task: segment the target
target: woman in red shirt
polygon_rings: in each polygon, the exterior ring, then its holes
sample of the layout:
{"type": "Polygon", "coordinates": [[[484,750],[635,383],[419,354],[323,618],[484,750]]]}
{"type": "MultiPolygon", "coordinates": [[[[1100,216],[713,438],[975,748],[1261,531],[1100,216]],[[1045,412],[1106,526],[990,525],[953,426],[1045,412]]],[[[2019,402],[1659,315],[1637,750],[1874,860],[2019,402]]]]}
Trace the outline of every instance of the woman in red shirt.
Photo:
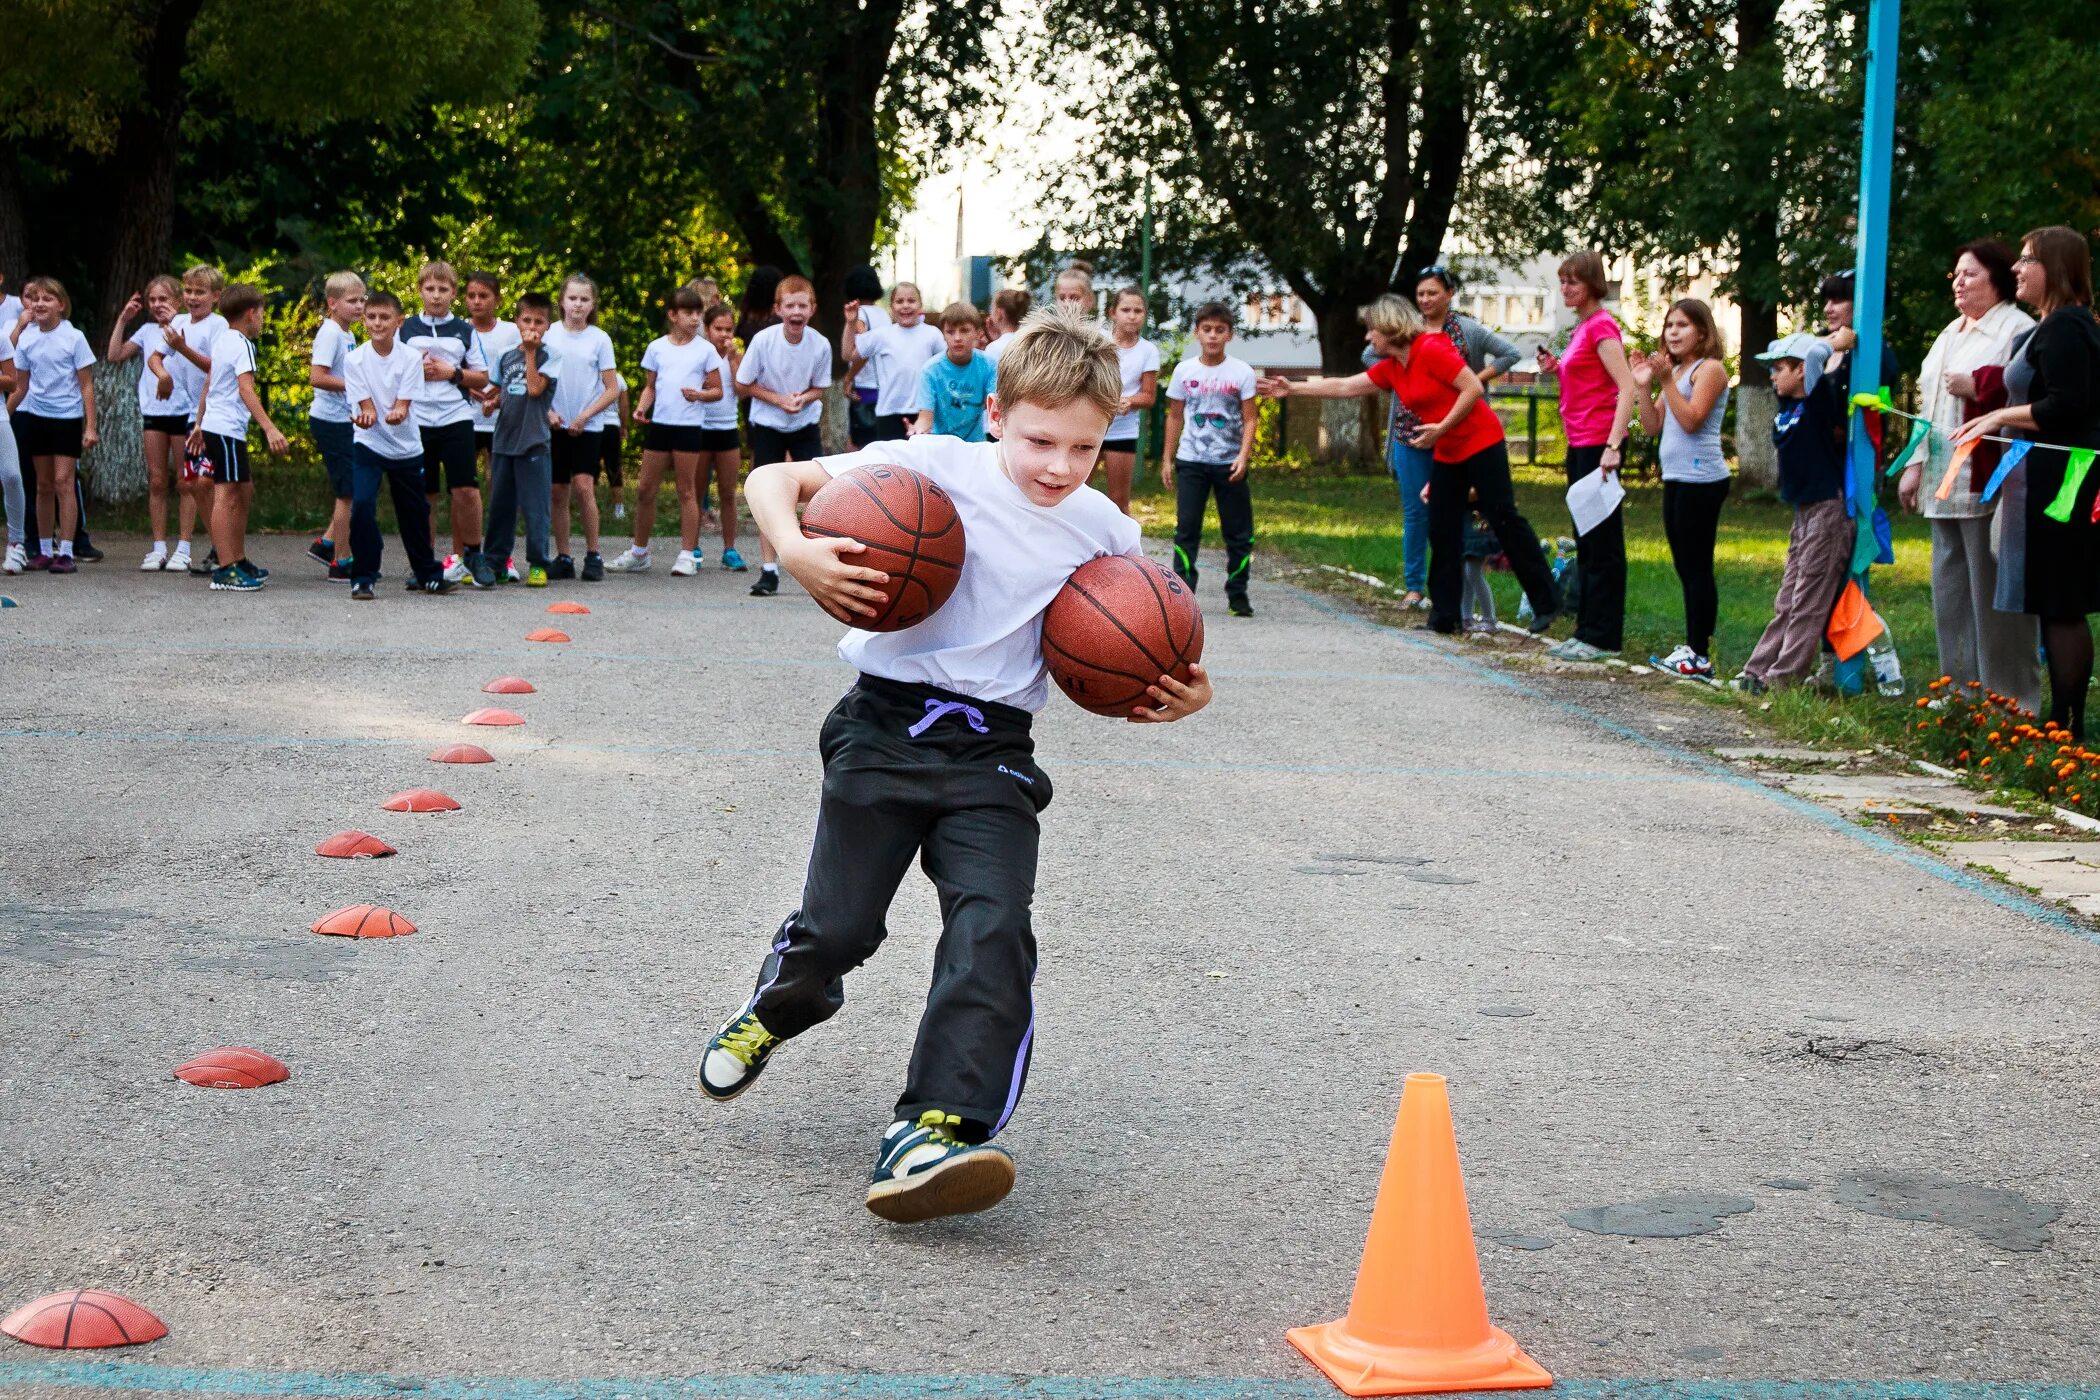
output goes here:
{"type": "Polygon", "coordinates": [[[1561,600],[1533,528],[1516,509],[1504,432],[1498,417],[1485,402],[1483,385],[1445,335],[1428,333],[1416,307],[1402,296],[1387,294],[1359,310],[1373,352],[1383,357],[1362,373],[1347,377],[1295,382],[1275,376],[1258,380],[1258,392],[1266,397],[1357,398],[1389,389],[1420,422],[1410,445],[1433,453],[1433,464],[1428,492],[1430,549],[1430,628],[1445,634],[1459,631],[1465,521],[1469,506],[1481,514],[1503,549],[1534,610],[1533,633],[1547,631],[1560,612],[1561,600]]]}

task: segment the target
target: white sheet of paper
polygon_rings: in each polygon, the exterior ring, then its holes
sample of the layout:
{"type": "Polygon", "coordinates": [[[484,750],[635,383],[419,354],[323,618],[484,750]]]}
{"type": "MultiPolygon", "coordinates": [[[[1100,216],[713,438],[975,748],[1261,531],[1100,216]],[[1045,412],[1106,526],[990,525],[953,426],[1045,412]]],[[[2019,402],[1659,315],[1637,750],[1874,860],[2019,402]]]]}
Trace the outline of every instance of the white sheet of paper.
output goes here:
{"type": "Polygon", "coordinates": [[[1615,473],[1599,469],[1584,476],[1569,487],[1566,494],[1566,502],[1578,536],[1588,533],[1606,520],[1625,498],[1625,492],[1615,473]]]}

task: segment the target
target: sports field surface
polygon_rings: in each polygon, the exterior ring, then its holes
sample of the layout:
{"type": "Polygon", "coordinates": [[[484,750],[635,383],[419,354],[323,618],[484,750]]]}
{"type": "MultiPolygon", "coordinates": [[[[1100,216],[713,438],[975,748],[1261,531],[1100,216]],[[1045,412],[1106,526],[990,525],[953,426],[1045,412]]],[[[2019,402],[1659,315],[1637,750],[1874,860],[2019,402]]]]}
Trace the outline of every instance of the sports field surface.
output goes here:
{"type": "Polygon", "coordinates": [[[1346,1308],[1404,1075],[1447,1075],[1490,1312],[1573,1396],[1664,1400],[2092,1400],[2100,1395],[2100,950],[2085,924],[1740,774],[1702,752],[1743,733],[1717,706],[1631,712],[1625,689],[1502,670],[1492,651],[1375,625],[1316,595],[1258,582],[1246,622],[1204,593],[1217,704],[1184,725],[1130,727],[1053,700],[1036,733],[1058,793],[1044,820],[1034,1075],[1007,1134],[1020,1185],[993,1213],[900,1230],[860,1202],[911,1044],[938,922],[930,885],[913,873],[841,1016],[778,1052],[758,1089],[723,1107],[693,1087],[704,1039],[745,994],[772,930],[796,901],[815,809],[818,723],[851,678],[831,651],[839,630],[789,585],[767,601],[721,570],[432,599],[400,593],[398,553],[376,604],[353,604],[280,535],[258,542],[273,581],[253,598],[129,569],[137,541],[112,536],[109,561],[66,579],[10,580],[0,648],[0,1311],[57,1289],[108,1287],[154,1310],[171,1335],[125,1351],[55,1353],[0,1340],[0,1395],[426,1397],[1317,1397],[1336,1393],[1282,1338],[1346,1308]],[[176,1082],[173,1066],[219,1045],[256,1046],[290,1065],[290,1082],[235,1093],[176,1082]],[[306,931],[325,912],[364,901],[404,914],[414,935],[352,942],[306,931]],[[321,860],[315,843],[358,827],[399,847],[385,860],[321,860]],[[443,816],[381,811],[389,794],[428,785],[461,801],[443,816]],[[440,766],[425,755],[454,741],[484,744],[493,764],[440,766]],[[487,703],[524,716],[514,729],[461,723],[487,703]],[[537,693],[483,695],[507,674],[537,693]]]}

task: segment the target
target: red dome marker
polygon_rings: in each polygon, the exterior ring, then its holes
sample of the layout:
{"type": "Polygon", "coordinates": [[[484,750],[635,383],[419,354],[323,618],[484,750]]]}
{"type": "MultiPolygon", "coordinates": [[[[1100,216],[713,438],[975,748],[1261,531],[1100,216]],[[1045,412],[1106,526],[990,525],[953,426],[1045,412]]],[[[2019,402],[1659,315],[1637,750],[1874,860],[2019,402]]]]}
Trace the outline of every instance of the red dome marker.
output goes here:
{"type": "Polygon", "coordinates": [[[49,1348],[74,1349],[122,1346],[154,1341],[168,1335],[168,1329],[154,1315],[126,1298],[102,1290],[77,1290],[49,1295],[31,1302],[0,1319],[0,1332],[29,1344],[49,1348]]]}
{"type": "Polygon", "coordinates": [[[524,679],[515,677],[503,677],[492,681],[482,688],[484,693],[497,694],[527,694],[536,693],[533,685],[524,679]]]}
{"type": "Polygon", "coordinates": [[[590,609],[585,605],[570,601],[561,601],[549,605],[546,610],[549,614],[564,615],[586,615],[590,613],[590,609]]]}
{"type": "Polygon", "coordinates": [[[288,1066],[274,1057],[251,1048],[234,1046],[207,1051],[175,1068],[174,1077],[198,1087],[225,1089],[249,1089],[286,1081],[289,1077],[288,1066]]]}
{"type": "Polygon", "coordinates": [[[487,750],[476,745],[460,743],[443,746],[429,755],[430,761],[453,764],[477,764],[494,762],[494,758],[487,750]]]}
{"type": "Polygon", "coordinates": [[[547,643],[568,643],[571,639],[568,634],[552,628],[541,628],[528,633],[525,639],[530,642],[547,643]]]}
{"type": "Polygon", "coordinates": [[[400,936],[416,932],[416,925],[385,907],[368,904],[359,904],[336,910],[316,921],[310,928],[313,933],[326,935],[359,938],[376,938],[400,936]]]}
{"type": "Polygon", "coordinates": [[[483,708],[466,715],[463,722],[469,725],[506,727],[525,724],[524,718],[510,711],[498,708],[483,708]]]}
{"type": "Polygon", "coordinates": [[[458,811],[462,805],[450,796],[429,788],[418,788],[398,792],[382,803],[383,810],[416,813],[458,811]]]}
{"type": "Polygon", "coordinates": [[[377,837],[363,831],[354,829],[335,834],[316,846],[315,853],[321,857],[350,859],[387,857],[396,854],[396,848],[377,837]]]}

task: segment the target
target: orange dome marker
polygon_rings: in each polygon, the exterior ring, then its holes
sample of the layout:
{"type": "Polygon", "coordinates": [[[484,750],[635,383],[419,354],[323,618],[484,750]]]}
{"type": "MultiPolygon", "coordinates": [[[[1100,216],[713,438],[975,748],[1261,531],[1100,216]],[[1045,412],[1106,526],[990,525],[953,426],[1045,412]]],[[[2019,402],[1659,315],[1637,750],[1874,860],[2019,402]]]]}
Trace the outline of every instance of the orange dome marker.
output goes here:
{"type": "Polygon", "coordinates": [[[120,1295],[100,1290],[75,1290],[47,1295],[21,1307],[0,1320],[0,1332],[34,1346],[62,1349],[104,1348],[150,1342],[169,1335],[166,1326],[150,1312],[120,1295]]]}
{"type": "Polygon", "coordinates": [[[541,628],[528,633],[525,639],[530,642],[549,643],[568,643],[571,639],[568,634],[552,628],[541,628]]]}
{"type": "Polygon", "coordinates": [[[416,813],[458,811],[462,804],[445,794],[429,788],[418,788],[398,792],[384,801],[382,807],[387,811],[416,813]]]}
{"type": "Polygon", "coordinates": [[[388,857],[396,854],[396,848],[377,837],[363,831],[354,829],[335,834],[316,846],[315,852],[318,856],[344,859],[388,857]]]}
{"type": "Polygon", "coordinates": [[[245,1090],[289,1080],[289,1069],[281,1060],[251,1048],[234,1046],[207,1051],[175,1068],[174,1077],[198,1087],[245,1090]]]}
{"type": "Polygon", "coordinates": [[[513,677],[502,677],[490,682],[482,688],[484,693],[497,694],[528,694],[535,693],[535,687],[529,682],[521,678],[513,677]]]}
{"type": "Polygon", "coordinates": [[[1444,1077],[1414,1072],[1408,1076],[1372,1216],[1366,1245],[1348,1312],[1339,1321],[1288,1330],[1286,1337],[1348,1396],[1373,1396],[1551,1386],[1553,1378],[1489,1321],[1465,1195],[1444,1077]]]}
{"type": "Polygon", "coordinates": [[[368,904],[359,904],[336,910],[316,921],[311,927],[312,932],[325,935],[359,938],[396,937],[416,932],[416,925],[385,907],[368,904]]]}
{"type": "Polygon", "coordinates": [[[525,724],[524,718],[510,711],[498,708],[481,708],[465,716],[463,722],[469,725],[506,727],[525,724]]]}
{"type": "Polygon", "coordinates": [[[477,764],[494,762],[493,756],[485,749],[473,744],[458,743],[444,746],[429,755],[429,761],[452,764],[477,764]]]}
{"type": "Polygon", "coordinates": [[[591,610],[585,605],[570,601],[561,601],[549,605],[546,610],[548,614],[565,615],[588,615],[591,610]]]}

